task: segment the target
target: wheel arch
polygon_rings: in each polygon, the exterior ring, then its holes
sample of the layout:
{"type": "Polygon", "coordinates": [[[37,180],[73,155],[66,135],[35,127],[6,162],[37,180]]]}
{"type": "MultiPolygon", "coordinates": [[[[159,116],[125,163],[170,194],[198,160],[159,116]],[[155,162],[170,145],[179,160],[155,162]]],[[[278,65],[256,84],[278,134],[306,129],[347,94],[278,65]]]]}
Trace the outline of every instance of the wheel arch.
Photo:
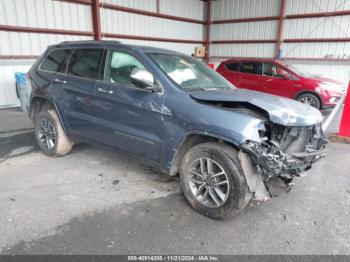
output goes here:
{"type": "Polygon", "coordinates": [[[44,109],[54,109],[57,114],[58,117],[61,125],[63,128],[66,134],[68,134],[67,131],[66,126],[65,126],[63,121],[62,120],[60,112],[58,109],[57,105],[51,100],[45,97],[36,96],[31,99],[29,114],[30,119],[31,118],[34,123],[36,114],[44,109]]]}
{"type": "Polygon", "coordinates": [[[319,100],[320,104],[320,108],[322,108],[324,103],[323,102],[322,97],[317,92],[309,90],[305,90],[301,91],[295,95],[294,99],[296,100],[299,97],[304,94],[312,94],[316,96],[319,100]]]}
{"type": "Polygon", "coordinates": [[[185,136],[182,140],[180,144],[176,147],[175,152],[171,160],[171,163],[169,173],[170,176],[174,176],[177,175],[180,169],[181,163],[184,156],[189,149],[199,144],[209,142],[215,142],[227,144],[239,150],[239,148],[238,144],[233,141],[214,135],[210,134],[200,133],[190,133],[185,136]]]}

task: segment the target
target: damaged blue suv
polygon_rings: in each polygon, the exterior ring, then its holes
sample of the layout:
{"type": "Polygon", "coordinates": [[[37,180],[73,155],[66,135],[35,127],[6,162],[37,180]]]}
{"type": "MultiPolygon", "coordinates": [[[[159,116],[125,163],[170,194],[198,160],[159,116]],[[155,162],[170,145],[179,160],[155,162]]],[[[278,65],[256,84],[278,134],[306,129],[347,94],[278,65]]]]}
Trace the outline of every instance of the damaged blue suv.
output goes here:
{"type": "Polygon", "coordinates": [[[28,75],[32,91],[29,114],[35,125],[35,136],[42,151],[48,156],[60,156],[68,154],[76,142],[100,144],[119,149],[139,157],[171,176],[179,175],[183,192],[190,205],[201,213],[213,218],[225,218],[235,214],[244,208],[251,199],[265,200],[290,189],[292,180],[311,168],[312,164],[324,157],[326,143],[321,126],[322,116],[318,110],[293,100],[237,88],[200,61],[177,52],[156,48],[127,45],[114,41],[82,41],[78,42],[65,42],[49,47],[33,66],[28,75]]]}

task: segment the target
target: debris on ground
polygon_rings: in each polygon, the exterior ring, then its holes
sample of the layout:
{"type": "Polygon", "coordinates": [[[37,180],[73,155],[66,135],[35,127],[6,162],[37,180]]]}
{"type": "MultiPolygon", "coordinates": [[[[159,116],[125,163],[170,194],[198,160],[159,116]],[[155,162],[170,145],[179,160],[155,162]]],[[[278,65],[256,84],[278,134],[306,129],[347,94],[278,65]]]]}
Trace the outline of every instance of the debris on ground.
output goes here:
{"type": "Polygon", "coordinates": [[[120,181],[121,180],[113,180],[112,183],[114,185],[118,185],[120,181]]]}

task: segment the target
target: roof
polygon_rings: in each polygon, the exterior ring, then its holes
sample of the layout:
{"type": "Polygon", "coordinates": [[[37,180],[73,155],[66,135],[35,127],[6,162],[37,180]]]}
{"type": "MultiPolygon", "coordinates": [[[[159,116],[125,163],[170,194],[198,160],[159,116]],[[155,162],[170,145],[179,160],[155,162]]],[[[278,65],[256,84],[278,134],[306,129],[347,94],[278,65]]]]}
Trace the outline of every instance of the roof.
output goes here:
{"type": "Polygon", "coordinates": [[[230,62],[241,62],[248,61],[265,62],[283,62],[283,60],[280,60],[272,58],[264,58],[248,57],[244,57],[240,58],[238,57],[236,58],[231,58],[224,61],[223,62],[223,63],[230,62]]]}
{"type": "Polygon", "coordinates": [[[65,41],[60,43],[56,45],[51,46],[51,47],[55,48],[61,47],[59,48],[65,47],[69,48],[70,47],[125,47],[127,48],[140,50],[142,52],[160,52],[164,53],[181,54],[181,53],[174,51],[161,48],[158,48],[150,46],[133,45],[125,44],[119,41],[109,40],[103,40],[99,41],[91,40],[86,40],[84,41],[65,41]]]}

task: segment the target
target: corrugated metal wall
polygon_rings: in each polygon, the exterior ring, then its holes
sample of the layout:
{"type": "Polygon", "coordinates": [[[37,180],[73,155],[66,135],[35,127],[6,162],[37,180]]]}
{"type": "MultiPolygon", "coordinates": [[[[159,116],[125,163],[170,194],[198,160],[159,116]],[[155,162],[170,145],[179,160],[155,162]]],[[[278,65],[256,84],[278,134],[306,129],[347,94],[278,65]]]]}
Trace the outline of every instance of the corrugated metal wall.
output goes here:
{"type": "MultiPolygon", "coordinates": [[[[258,1],[254,0],[221,0],[212,2],[212,20],[222,20],[272,16],[278,16],[280,1],[278,0],[262,0],[258,1]]],[[[213,24],[211,28],[211,41],[222,40],[258,40],[275,39],[278,26],[278,21],[261,21],[257,22],[236,23],[220,24],[213,24]]],[[[272,57],[274,53],[275,44],[271,43],[260,43],[256,44],[212,44],[210,50],[210,55],[215,56],[268,57],[272,57]]]]}
{"type": "MultiPolygon", "coordinates": [[[[350,15],[343,16],[299,19],[288,19],[284,21],[283,35],[282,39],[299,38],[345,38],[350,37],[350,15]]],[[[325,43],[282,43],[283,56],[297,58],[319,58],[346,59],[350,59],[350,42],[327,42],[325,43]]],[[[345,0],[314,0],[310,1],[298,0],[286,0],[286,15],[311,13],[322,12],[328,12],[350,10],[350,1],[345,0]]],[[[350,78],[350,62],[337,62],[333,61],[319,62],[294,61],[296,63],[310,72],[324,75],[344,82],[348,82],[350,78]]]]}
{"type": "MultiPolygon", "coordinates": [[[[51,0],[0,0],[0,24],[4,25],[43,28],[88,31],[93,31],[92,24],[91,6],[51,0]]],[[[102,32],[164,38],[196,40],[204,41],[204,28],[203,24],[197,24],[153,17],[143,15],[117,11],[101,8],[100,11],[102,32]]],[[[0,31],[0,55],[40,55],[48,45],[70,40],[77,40],[92,39],[92,37],[67,35],[12,32],[0,31]]],[[[18,104],[18,100],[15,91],[14,71],[27,71],[34,60],[0,60],[0,107],[18,104]]],[[[159,13],[164,14],[200,20],[204,19],[204,2],[197,0],[159,0],[159,13]]],[[[157,0],[101,0],[100,2],[153,12],[157,12],[157,0]]],[[[133,44],[148,45],[172,49],[189,54],[193,53],[194,48],[200,44],[173,43],[149,41],[131,40],[122,39],[122,42],[133,44]]]]}
{"type": "MultiPolygon", "coordinates": [[[[350,15],[343,15],[343,16],[301,19],[285,19],[283,29],[282,39],[317,38],[339,38],[350,37],[350,15]]],[[[279,16],[280,0],[218,0],[213,3],[212,16],[212,20],[220,20],[262,17],[279,16]]],[[[211,41],[230,40],[256,40],[277,39],[278,24],[278,20],[270,21],[218,24],[213,24],[211,30],[211,41]]],[[[327,58],[339,59],[350,58],[350,42],[327,43],[282,43],[282,53],[284,57],[295,58],[327,58]]],[[[210,50],[210,56],[215,57],[274,57],[276,43],[258,43],[256,44],[212,44],[210,50]]],[[[350,1],[346,0],[286,0],[286,15],[311,13],[350,10],[350,1]]],[[[342,63],[330,61],[325,62],[309,61],[294,61],[298,64],[305,68],[312,73],[317,73],[343,81],[349,81],[350,77],[350,66],[348,61],[342,63]]],[[[217,58],[211,61],[218,61],[223,59],[217,58]]]]}

